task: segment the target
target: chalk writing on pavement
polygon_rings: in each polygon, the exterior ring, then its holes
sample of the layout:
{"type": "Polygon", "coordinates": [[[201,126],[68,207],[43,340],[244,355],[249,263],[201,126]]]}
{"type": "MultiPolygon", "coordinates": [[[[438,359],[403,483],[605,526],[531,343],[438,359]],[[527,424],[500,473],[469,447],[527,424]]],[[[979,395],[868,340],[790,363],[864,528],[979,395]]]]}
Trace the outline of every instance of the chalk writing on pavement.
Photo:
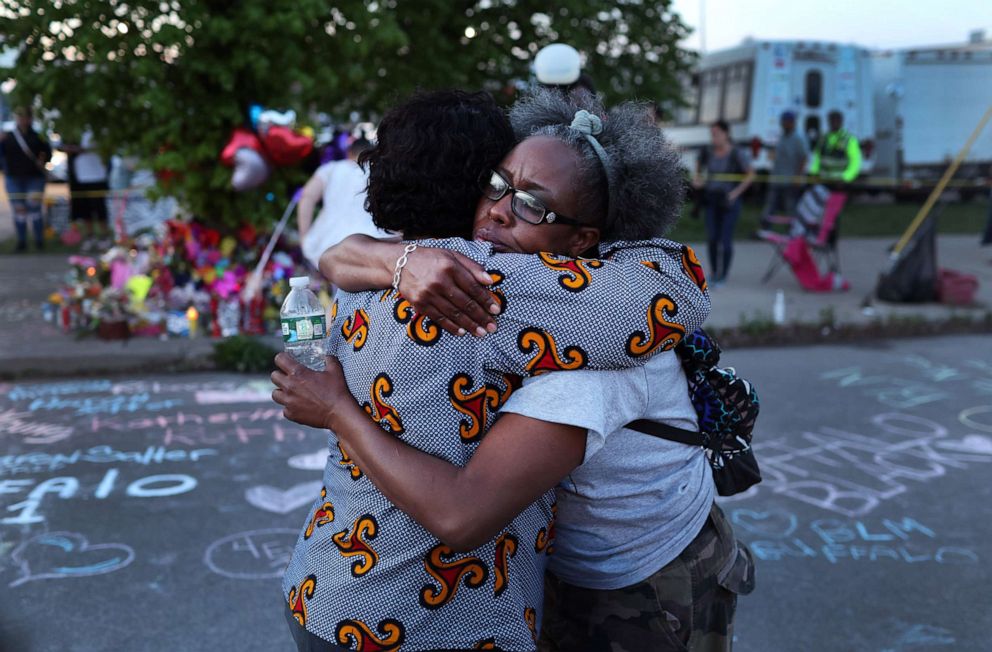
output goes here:
{"type": "Polygon", "coordinates": [[[849,521],[833,518],[814,520],[803,526],[796,514],[781,509],[755,510],[741,508],[732,510],[730,519],[746,540],[755,556],[764,561],[780,561],[790,559],[823,559],[832,564],[848,561],[876,562],[891,561],[913,564],[927,562],[943,564],[977,564],[981,559],[976,551],[968,547],[939,545],[937,531],[910,517],[887,518],[869,522],[862,520],[849,521]]]}
{"type": "Polygon", "coordinates": [[[107,464],[130,463],[145,466],[170,462],[196,462],[205,457],[217,456],[218,450],[210,448],[188,450],[184,449],[171,449],[160,446],[149,446],[139,451],[122,451],[106,445],[102,445],[83,449],[77,449],[69,453],[53,453],[33,452],[16,455],[0,455],[0,476],[19,474],[53,472],[78,463],[107,464]]]}
{"type": "Polygon", "coordinates": [[[271,528],[236,533],[213,542],[206,549],[203,560],[205,564],[212,572],[231,579],[267,579],[281,577],[291,555],[293,546],[298,535],[298,530],[285,528],[271,528]]]}
{"type": "Polygon", "coordinates": [[[110,467],[92,490],[81,491],[81,482],[76,476],[63,476],[46,479],[40,482],[34,479],[12,479],[0,480],[0,495],[13,495],[28,492],[24,500],[5,507],[9,515],[0,518],[1,525],[25,525],[44,522],[46,518],[41,512],[43,500],[49,495],[64,500],[85,496],[103,500],[116,493],[122,493],[129,498],[152,498],[173,496],[187,493],[195,489],[198,483],[195,477],[185,474],[161,474],[147,476],[132,480],[122,489],[118,480],[121,471],[110,467]]]}
{"type": "Polygon", "coordinates": [[[951,437],[947,428],[933,421],[915,415],[899,413],[883,413],[871,418],[869,427],[857,432],[824,426],[798,435],[756,441],[755,447],[761,467],[763,482],[733,500],[768,492],[818,507],[848,517],[860,517],[870,513],[886,501],[904,493],[914,484],[921,484],[973,466],[992,462],[992,438],[974,432],[951,437]]]}

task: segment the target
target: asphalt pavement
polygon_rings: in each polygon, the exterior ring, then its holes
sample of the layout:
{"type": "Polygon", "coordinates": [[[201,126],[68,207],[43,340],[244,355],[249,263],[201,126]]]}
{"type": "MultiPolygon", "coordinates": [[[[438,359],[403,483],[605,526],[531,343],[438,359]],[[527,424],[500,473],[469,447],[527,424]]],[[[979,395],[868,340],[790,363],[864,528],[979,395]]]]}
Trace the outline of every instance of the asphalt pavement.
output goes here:
{"type": "MultiPolygon", "coordinates": [[[[0,383],[0,649],[22,652],[130,650],[236,650],[266,652],[294,649],[284,622],[280,575],[320,486],[327,451],[325,434],[286,422],[270,398],[266,377],[212,373],[167,375],[151,373],[0,383]]],[[[741,539],[749,544],[757,563],[756,592],[740,598],[735,632],[737,652],[933,652],[986,649],[992,618],[988,605],[992,527],[992,351],[986,336],[963,336],[874,342],[865,346],[820,346],[730,351],[723,359],[756,385],[762,404],[753,444],[765,480],[745,495],[720,501],[741,539]]]]}

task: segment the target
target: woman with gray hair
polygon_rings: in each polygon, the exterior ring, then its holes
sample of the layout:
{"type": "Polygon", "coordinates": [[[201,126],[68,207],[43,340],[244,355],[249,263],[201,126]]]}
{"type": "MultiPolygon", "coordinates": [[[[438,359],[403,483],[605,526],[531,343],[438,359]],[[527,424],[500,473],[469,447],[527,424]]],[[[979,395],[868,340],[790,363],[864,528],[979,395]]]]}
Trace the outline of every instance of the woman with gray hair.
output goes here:
{"type": "MultiPolygon", "coordinates": [[[[486,433],[472,434],[474,451],[464,467],[431,455],[382,430],[354,400],[338,365],[331,359],[324,374],[301,369],[281,354],[275,381],[288,419],[332,430],[350,457],[381,493],[456,553],[470,551],[498,536],[503,543],[492,566],[497,596],[508,577],[531,571],[514,568],[512,551],[536,551],[549,565],[542,645],[551,650],[610,650],[613,643],[632,650],[728,649],[737,591],[744,591],[749,561],[715,503],[712,476],[702,449],[645,436],[623,426],[642,418],[694,430],[697,422],[680,362],[671,349],[682,336],[664,317],[673,315],[668,297],[661,292],[648,302],[648,330],[632,333],[625,348],[630,358],[650,358],[643,366],[617,371],[584,371],[582,350],[540,346],[522,330],[517,341],[522,351],[540,351],[523,385],[508,396],[485,393],[470,400],[457,382],[448,389],[452,409],[461,414],[500,409],[501,418],[486,433]],[[557,484],[556,515],[530,540],[506,537],[506,523],[557,484]]],[[[610,261],[645,261],[659,248],[671,251],[673,243],[656,239],[674,224],[681,206],[682,184],[676,156],[640,105],[624,104],[606,115],[596,103],[544,91],[519,102],[510,113],[519,143],[495,168],[484,174],[472,235],[498,252],[542,253],[539,259],[561,288],[547,297],[548,305],[606,282],[597,270],[611,263],[574,257],[594,248],[601,233],[612,240],[599,245],[599,257],[610,261]]],[[[399,245],[351,239],[326,253],[320,267],[338,287],[353,291],[387,285],[397,259],[399,293],[421,313],[454,332],[488,325],[465,302],[478,295],[480,266],[450,251],[414,250],[399,245]]],[[[674,247],[687,274],[705,291],[705,281],[691,249],[674,247]]],[[[485,315],[492,297],[499,303],[515,300],[500,293],[506,276],[474,306],[485,315]]],[[[615,286],[617,302],[637,288],[615,286]]],[[[530,614],[536,631],[542,619],[539,608],[530,614]]],[[[468,419],[459,430],[462,436],[479,421],[468,419]]],[[[564,319],[589,320],[589,315],[565,315],[564,319]]],[[[502,332],[514,325],[497,320],[502,332]]],[[[595,307],[606,314],[610,304],[595,307]]]]}

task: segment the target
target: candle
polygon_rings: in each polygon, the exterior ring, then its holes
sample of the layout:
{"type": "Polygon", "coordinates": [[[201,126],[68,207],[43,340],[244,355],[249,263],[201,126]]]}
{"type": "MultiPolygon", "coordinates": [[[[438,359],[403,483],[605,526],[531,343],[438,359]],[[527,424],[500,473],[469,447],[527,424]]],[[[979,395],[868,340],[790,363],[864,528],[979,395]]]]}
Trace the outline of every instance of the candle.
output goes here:
{"type": "Polygon", "coordinates": [[[190,306],[186,312],[186,316],[189,324],[189,337],[192,338],[197,336],[198,313],[195,307],[190,306]]]}

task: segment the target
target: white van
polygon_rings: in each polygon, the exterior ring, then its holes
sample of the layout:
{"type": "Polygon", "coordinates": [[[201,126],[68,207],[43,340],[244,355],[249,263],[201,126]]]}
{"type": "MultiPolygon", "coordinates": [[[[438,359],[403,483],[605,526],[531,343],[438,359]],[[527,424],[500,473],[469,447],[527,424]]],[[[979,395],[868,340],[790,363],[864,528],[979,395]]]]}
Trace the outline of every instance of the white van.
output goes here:
{"type": "MultiPolygon", "coordinates": [[[[874,54],[877,149],[874,175],[893,182],[899,190],[928,189],[934,185],[966,142],[986,111],[992,106],[992,40],[987,39],[983,31],[972,33],[969,43],[955,45],[911,48],[897,51],[881,51],[874,54]]],[[[978,191],[977,183],[987,174],[992,161],[992,123],[980,134],[953,179],[964,197],[978,191]]]]}
{"type": "Polygon", "coordinates": [[[691,105],[678,111],[674,123],[666,127],[666,135],[683,150],[685,166],[694,171],[697,154],[710,142],[709,125],[721,118],[730,124],[733,142],[750,148],[756,170],[770,171],[773,151],[780,134],[779,120],[782,113],[789,110],[797,114],[797,129],[806,135],[811,147],[827,128],[827,114],[834,109],[844,114],[844,127],[860,140],[864,157],[861,174],[870,173],[875,132],[871,57],[868,50],[860,47],[829,42],[793,41],[759,41],[747,39],[739,47],[708,53],[702,57],[685,96],[691,105]]]}

